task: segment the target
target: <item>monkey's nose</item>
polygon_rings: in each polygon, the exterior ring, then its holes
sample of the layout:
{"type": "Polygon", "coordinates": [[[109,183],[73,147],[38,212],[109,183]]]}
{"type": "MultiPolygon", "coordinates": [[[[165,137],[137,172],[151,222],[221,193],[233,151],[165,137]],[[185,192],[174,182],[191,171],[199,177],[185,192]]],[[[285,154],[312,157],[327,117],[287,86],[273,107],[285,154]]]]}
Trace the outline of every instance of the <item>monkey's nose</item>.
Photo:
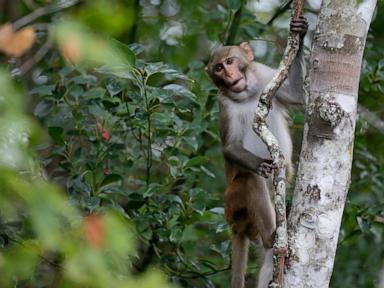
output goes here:
{"type": "Polygon", "coordinates": [[[225,75],[230,78],[234,77],[233,76],[233,73],[231,71],[225,70],[225,75]]]}

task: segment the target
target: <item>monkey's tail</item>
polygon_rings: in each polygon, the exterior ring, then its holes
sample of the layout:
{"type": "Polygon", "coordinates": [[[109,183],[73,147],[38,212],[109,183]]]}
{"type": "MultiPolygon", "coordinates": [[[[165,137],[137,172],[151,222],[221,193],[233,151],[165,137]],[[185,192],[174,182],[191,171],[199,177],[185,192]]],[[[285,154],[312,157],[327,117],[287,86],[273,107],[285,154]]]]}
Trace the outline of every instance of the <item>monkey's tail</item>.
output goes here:
{"type": "Polygon", "coordinates": [[[273,248],[269,248],[271,249],[264,249],[264,258],[262,264],[262,265],[258,274],[258,281],[257,288],[267,288],[273,276],[273,248]]]}
{"type": "Polygon", "coordinates": [[[232,273],[231,288],[243,288],[244,286],[246,269],[247,267],[248,254],[249,240],[244,234],[240,233],[235,233],[237,234],[233,234],[232,241],[232,273]]]}

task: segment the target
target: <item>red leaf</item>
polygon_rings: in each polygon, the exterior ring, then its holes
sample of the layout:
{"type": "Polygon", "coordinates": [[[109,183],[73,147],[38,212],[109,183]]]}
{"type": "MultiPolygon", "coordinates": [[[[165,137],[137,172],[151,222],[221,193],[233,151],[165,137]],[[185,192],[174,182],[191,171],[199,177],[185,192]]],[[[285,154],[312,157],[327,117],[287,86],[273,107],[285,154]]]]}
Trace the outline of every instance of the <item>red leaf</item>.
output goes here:
{"type": "Polygon", "coordinates": [[[97,128],[103,139],[103,140],[107,141],[109,140],[111,136],[109,132],[110,131],[108,131],[104,128],[100,122],[97,122],[96,124],[97,128]]]}
{"type": "Polygon", "coordinates": [[[104,224],[102,216],[97,214],[91,214],[87,216],[86,216],[84,221],[84,225],[85,235],[87,242],[92,246],[97,249],[102,249],[104,245],[105,239],[105,235],[104,224]]]}
{"type": "Polygon", "coordinates": [[[110,138],[110,134],[107,130],[103,130],[102,134],[102,138],[106,141],[108,141],[110,138]]]}

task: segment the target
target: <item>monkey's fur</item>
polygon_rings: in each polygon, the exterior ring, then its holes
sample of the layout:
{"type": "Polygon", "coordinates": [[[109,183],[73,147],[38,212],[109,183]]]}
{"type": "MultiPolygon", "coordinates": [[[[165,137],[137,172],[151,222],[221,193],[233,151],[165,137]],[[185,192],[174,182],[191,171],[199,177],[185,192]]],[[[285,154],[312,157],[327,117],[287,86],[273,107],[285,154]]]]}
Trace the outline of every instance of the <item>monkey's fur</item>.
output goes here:
{"type": "MultiPolygon", "coordinates": [[[[258,288],[266,288],[272,277],[272,248],[276,226],[274,209],[271,199],[271,180],[267,179],[275,167],[271,160],[266,146],[252,129],[253,117],[262,91],[265,86],[273,77],[275,70],[263,64],[254,61],[253,51],[248,43],[244,42],[238,46],[225,46],[215,50],[206,68],[209,75],[220,91],[218,98],[220,110],[220,132],[225,163],[227,186],[224,196],[225,208],[225,216],[232,229],[232,273],[231,288],[244,288],[244,278],[246,271],[249,241],[257,241],[260,237],[264,250],[264,258],[258,279],[258,288]]],[[[290,70],[287,81],[280,88],[272,101],[272,107],[266,120],[269,128],[276,137],[285,157],[288,174],[292,171],[291,157],[292,153],[292,143],[286,119],[287,115],[287,108],[292,105],[304,105],[303,81],[304,75],[304,61],[301,46],[299,52],[290,70]]],[[[303,17],[291,22],[291,29],[305,34],[308,25],[303,17]]]]}

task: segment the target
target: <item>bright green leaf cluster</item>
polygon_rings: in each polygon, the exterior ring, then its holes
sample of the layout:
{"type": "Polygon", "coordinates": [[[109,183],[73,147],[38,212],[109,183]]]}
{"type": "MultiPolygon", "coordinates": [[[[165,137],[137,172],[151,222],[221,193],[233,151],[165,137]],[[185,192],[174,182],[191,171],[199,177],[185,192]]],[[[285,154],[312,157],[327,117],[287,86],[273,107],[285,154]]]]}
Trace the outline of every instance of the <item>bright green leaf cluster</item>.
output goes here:
{"type": "MultiPolygon", "coordinates": [[[[134,252],[134,232],[126,219],[112,209],[106,209],[96,214],[85,215],[72,205],[67,197],[54,186],[45,181],[35,160],[28,151],[32,138],[36,137],[36,125],[23,111],[20,94],[4,72],[0,72],[0,82],[3,88],[1,98],[0,147],[6,147],[9,154],[11,146],[14,151],[0,162],[0,206],[1,216],[0,220],[2,247],[0,251],[0,287],[17,286],[21,283],[33,285],[39,282],[43,268],[52,275],[60,274],[60,280],[51,280],[63,287],[170,287],[159,271],[152,271],[140,277],[135,277],[131,275],[132,256],[134,252]],[[17,119],[24,122],[19,129],[9,124],[17,119]],[[16,227],[23,227],[22,231],[16,227]]],[[[62,128],[50,129],[50,134],[58,145],[66,142],[62,128]]],[[[101,187],[105,187],[117,181],[121,181],[121,177],[110,173],[101,183],[101,187]]]]}

